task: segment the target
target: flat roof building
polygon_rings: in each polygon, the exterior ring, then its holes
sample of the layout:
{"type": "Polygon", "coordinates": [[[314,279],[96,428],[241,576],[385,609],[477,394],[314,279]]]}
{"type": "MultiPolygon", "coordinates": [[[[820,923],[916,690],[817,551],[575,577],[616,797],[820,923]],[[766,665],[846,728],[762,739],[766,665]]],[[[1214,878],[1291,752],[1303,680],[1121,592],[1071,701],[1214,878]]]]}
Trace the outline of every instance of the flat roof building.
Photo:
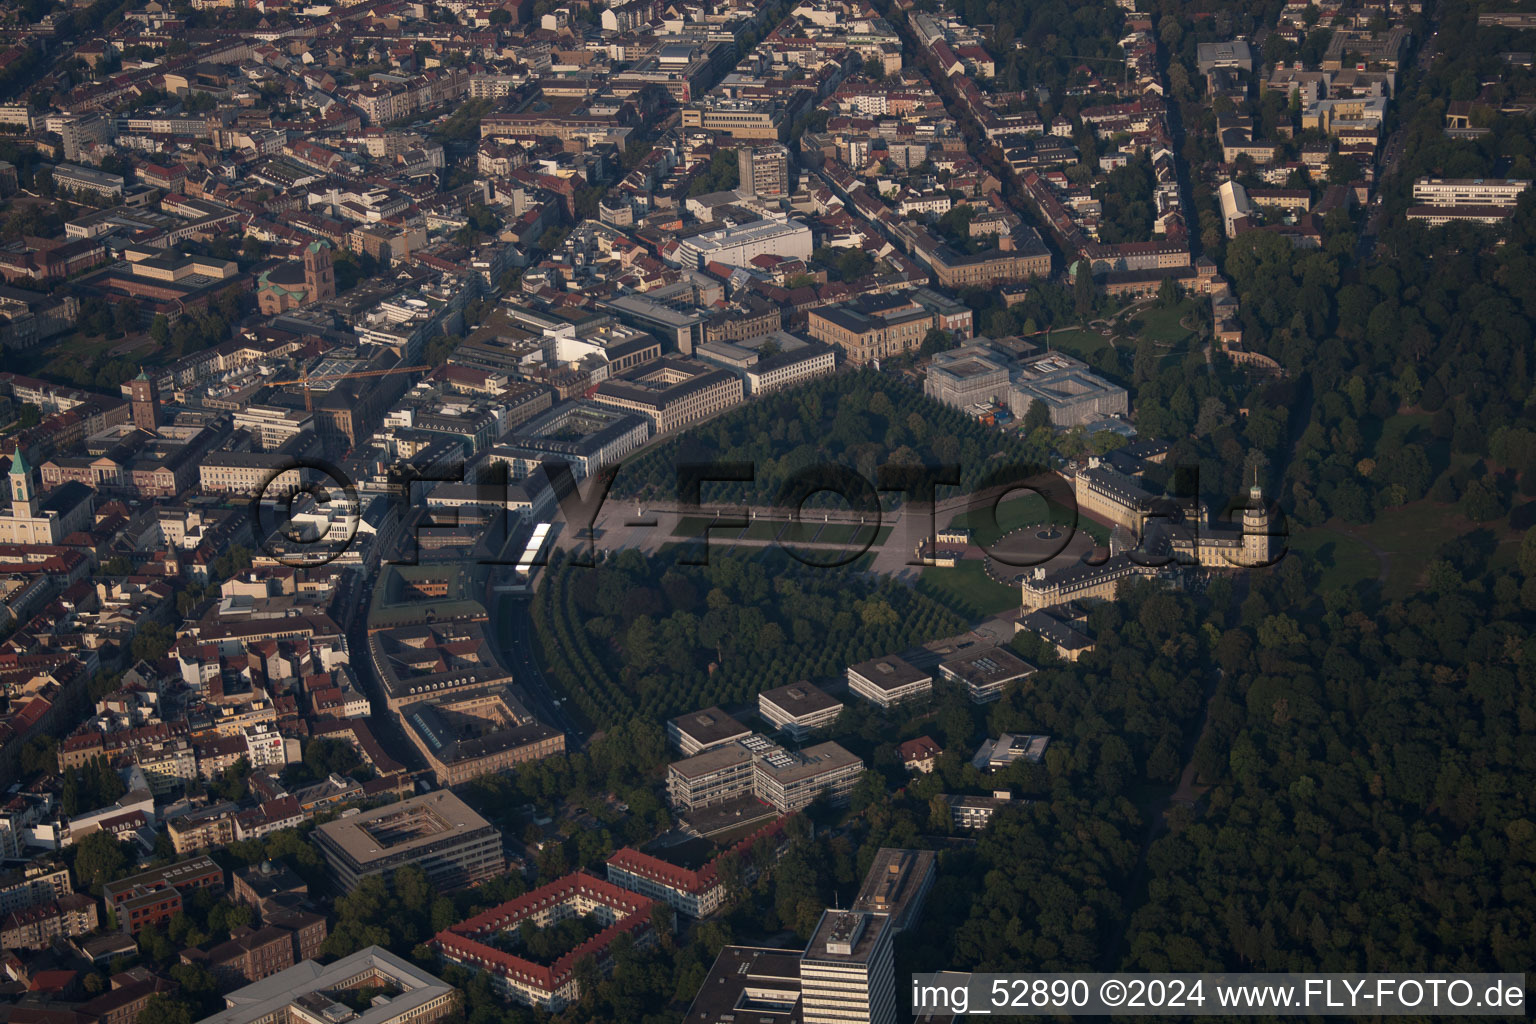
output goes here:
{"type": "Polygon", "coordinates": [[[863,769],[863,761],[833,741],[820,744],[792,753],[764,738],[755,734],[668,765],[667,794],[672,807],[682,810],[696,810],[750,794],[771,805],[782,814],[802,810],[824,795],[833,803],[845,803],[863,769]]]}
{"type": "Polygon", "coordinates": [[[781,732],[798,742],[802,741],[815,731],[836,721],[845,705],[809,682],[803,681],[759,693],[758,701],[759,714],[781,732]]]}
{"type": "Polygon", "coordinates": [[[224,885],[224,871],[208,856],[203,855],[104,884],[103,897],[108,909],[115,913],[120,929],[134,934],[145,926],[166,921],[182,910],[182,894],[201,888],[222,889],[224,885]]]}
{"type": "Polygon", "coordinates": [[[751,731],[716,706],[676,717],[667,722],[666,729],[668,741],[685,757],[691,757],[704,751],[728,744],[751,735],[751,731]]]}
{"type": "Polygon", "coordinates": [[[998,771],[1021,759],[1036,764],[1041,763],[1050,740],[1049,735],[1017,735],[1003,732],[997,740],[989,739],[984,740],[972,760],[972,766],[982,771],[998,771]]]}
{"type": "Polygon", "coordinates": [[[687,269],[699,270],[712,263],[735,267],[749,267],[756,256],[773,255],[789,259],[809,259],[812,252],[812,234],[809,228],[795,220],[759,220],[750,223],[706,232],[684,239],[677,249],[677,261],[687,269]]]}
{"type": "Polygon", "coordinates": [[[925,373],[924,394],[954,408],[966,409],[976,405],[1006,401],[1010,382],[1008,368],[988,346],[978,344],[936,354],[925,373]]]}
{"type": "Polygon", "coordinates": [[[824,795],[832,804],[846,803],[864,766],[862,760],[834,742],[825,742],[798,752],[790,752],[777,748],[757,759],[754,769],[754,793],[784,814],[802,810],[824,795]]]}
{"type": "Polygon", "coordinates": [[[991,796],[945,795],[944,799],[950,805],[952,822],[954,828],[975,831],[984,830],[998,811],[1006,807],[1023,806],[1028,802],[1014,799],[1009,791],[995,791],[991,796]]]}
{"type": "Polygon", "coordinates": [[[371,946],[324,966],[310,959],[225,995],[226,1009],[202,1019],[201,1024],[430,1024],[455,1012],[458,992],[444,981],[378,946],[371,946]],[[339,1002],[336,995],[365,987],[394,992],[390,996],[375,1000],[360,1012],[339,1002]]]}
{"type": "Polygon", "coordinates": [[[801,1005],[800,953],[792,950],[741,946],[725,946],[721,950],[683,1019],[686,1024],[741,1024],[748,1021],[758,1024],[803,1024],[801,1005]]]}
{"type": "Polygon", "coordinates": [[[911,926],[921,914],[924,903],[935,879],[937,854],[932,851],[880,847],[867,873],[860,890],[851,906],[852,910],[889,916],[895,930],[899,932],[911,926]]]}
{"type": "Polygon", "coordinates": [[[728,745],[708,750],[668,766],[666,786],[669,803],[678,810],[695,810],[751,793],[753,789],[753,754],[737,741],[728,745]]]}
{"type": "Polygon", "coordinates": [[[367,876],[388,875],[407,863],[420,866],[434,885],[445,890],[459,887],[499,874],[504,868],[500,832],[451,792],[438,791],[326,823],[314,830],[313,837],[341,886],[350,892],[367,876]]]}
{"type": "Polygon", "coordinates": [[[1460,179],[1423,177],[1414,181],[1412,197],[1416,203],[1437,207],[1513,207],[1532,182],[1528,179],[1460,179]]]}
{"type": "Polygon", "coordinates": [[[964,685],[973,703],[987,703],[1000,699],[1006,686],[1024,679],[1035,672],[1035,668],[1005,648],[993,647],[980,651],[968,652],[946,660],[939,665],[940,676],[946,680],[964,685]]]}
{"type": "Polygon", "coordinates": [[[895,982],[893,970],[892,936],[896,930],[888,917],[863,912],[826,909],[801,958],[801,1007],[804,1024],[846,1024],[855,1021],[871,1024],[895,1024],[895,982]]]}
{"type": "Polygon", "coordinates": [[[847,668],[847,679],[851,692],[883,708],[888,708],[904,702],[925,697],[931,692],[933,676],[916,668],[899,656],[886,655],[847,668]]]}
{"type": "Polygon", "coordinates": [[[730,372],[687,358],[667,357],[636,370],[601,382],[591,395],[592,401],[641,414],[651,421],[658,435],[708,418],[743,401],[745,393],[743,380],[730,372]]]}
{"type": "Polygon", "coordinates": [[[1253,69],[1252,53],[1247,42],[1240,40],[1202,43],[1197,44],[1197,67],[1202,76],[1217,68],[1249,71],[1253,69]]]}

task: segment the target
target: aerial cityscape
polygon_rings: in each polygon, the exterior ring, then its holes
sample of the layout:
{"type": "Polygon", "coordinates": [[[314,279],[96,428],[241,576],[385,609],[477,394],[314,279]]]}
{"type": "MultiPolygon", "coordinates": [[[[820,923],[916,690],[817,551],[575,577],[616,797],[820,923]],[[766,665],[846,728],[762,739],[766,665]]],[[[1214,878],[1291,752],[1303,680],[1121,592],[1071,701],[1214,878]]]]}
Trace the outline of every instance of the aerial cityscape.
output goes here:
{"type": "MultiPolygon", "coordinates": [[[[1217,976],[1477,978],[1478,1011],[1519,1015],[1536,942],[1536,9],[1522,0],[3,0],[0,35],[0,1024],[892,1024],[998,1015],[1247,1014],[1201,986],[1217,976]]],[[[1464,1003],[1323,1003],[1298,979],[1296,1013],[1449,1015],[1464,1003]]]]}

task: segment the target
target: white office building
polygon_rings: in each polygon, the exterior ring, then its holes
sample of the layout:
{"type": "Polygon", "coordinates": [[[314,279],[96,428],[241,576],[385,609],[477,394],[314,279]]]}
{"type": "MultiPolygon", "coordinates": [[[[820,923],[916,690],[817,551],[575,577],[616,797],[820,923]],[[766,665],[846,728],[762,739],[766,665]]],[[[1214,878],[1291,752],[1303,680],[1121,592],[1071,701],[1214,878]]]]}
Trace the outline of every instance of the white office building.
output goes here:
{"type": "Polygon", "coordinates": [[[690,237],[680,243],[675,258],[679,264],[689,269],[701,269],[712,262],[735,267],[747,267],[755,257],[769,254],[784,258],[808,259],[812,251],[812,234],[809,228],[796,220],[760,220],[739,226],[731,226],[690,237]]]}

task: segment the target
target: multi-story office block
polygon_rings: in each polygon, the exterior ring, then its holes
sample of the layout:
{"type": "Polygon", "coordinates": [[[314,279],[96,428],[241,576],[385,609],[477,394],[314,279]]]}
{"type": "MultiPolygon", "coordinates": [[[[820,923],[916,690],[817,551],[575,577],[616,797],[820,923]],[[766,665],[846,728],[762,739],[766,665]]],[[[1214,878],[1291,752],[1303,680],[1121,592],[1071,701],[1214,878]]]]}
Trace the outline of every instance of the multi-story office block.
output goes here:
{"type": "Polygon", "coordinates": [[[434,885],[445,889],[463,886],[495,875],[504,868],[500,832],[450,792],[439,791],[384,806],[361,814],[324,823],[312,835],[341,886],[349,891],[370,875],[388,875],[408,863],[420,866],[434,885]]]}
{"type": "Polygon", "coordinates": [[[892,937],[896,929],[888,917],[864,912],[826,909],[801,959],[801,1008],[804,1024],[892,1024],[895,1019],[895,986],[893,970],[892,937]]]}
{"type": "Polygon", "coordinates": [[[844,705],[812,684],[803,681],[760,693],[758,698],[759,714],[783,733],[797,741],[803,741],[813,732],[834,722],[842,711],[844,705]]]}
{"type": "Polygon", "coordinates": [[[924,697],[931,692],[933,679],[931,674],[919,670],[898,656],[889,655],[851,666],[847,670],[847,678],[851,692],[883,708],[889,708],[904,702],[924,697]]]}

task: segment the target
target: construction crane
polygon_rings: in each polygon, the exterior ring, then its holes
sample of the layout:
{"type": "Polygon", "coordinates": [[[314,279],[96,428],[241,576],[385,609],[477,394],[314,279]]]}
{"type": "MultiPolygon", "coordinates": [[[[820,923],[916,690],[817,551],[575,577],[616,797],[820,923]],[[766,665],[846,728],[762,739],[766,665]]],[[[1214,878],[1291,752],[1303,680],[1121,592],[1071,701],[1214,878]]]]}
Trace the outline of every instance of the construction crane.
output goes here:
{"type": "Polygon", "coordinates": [[[399,373],[430,370],[434,368],[429,364],[403,367],[311,376],[306,372],[301,378],[268,382],[274,386],[299,384],[303,386],[306,411],[312,411],[312,401],[311,382],[327,382],[351,379],[376,377],[399,373]]]}

